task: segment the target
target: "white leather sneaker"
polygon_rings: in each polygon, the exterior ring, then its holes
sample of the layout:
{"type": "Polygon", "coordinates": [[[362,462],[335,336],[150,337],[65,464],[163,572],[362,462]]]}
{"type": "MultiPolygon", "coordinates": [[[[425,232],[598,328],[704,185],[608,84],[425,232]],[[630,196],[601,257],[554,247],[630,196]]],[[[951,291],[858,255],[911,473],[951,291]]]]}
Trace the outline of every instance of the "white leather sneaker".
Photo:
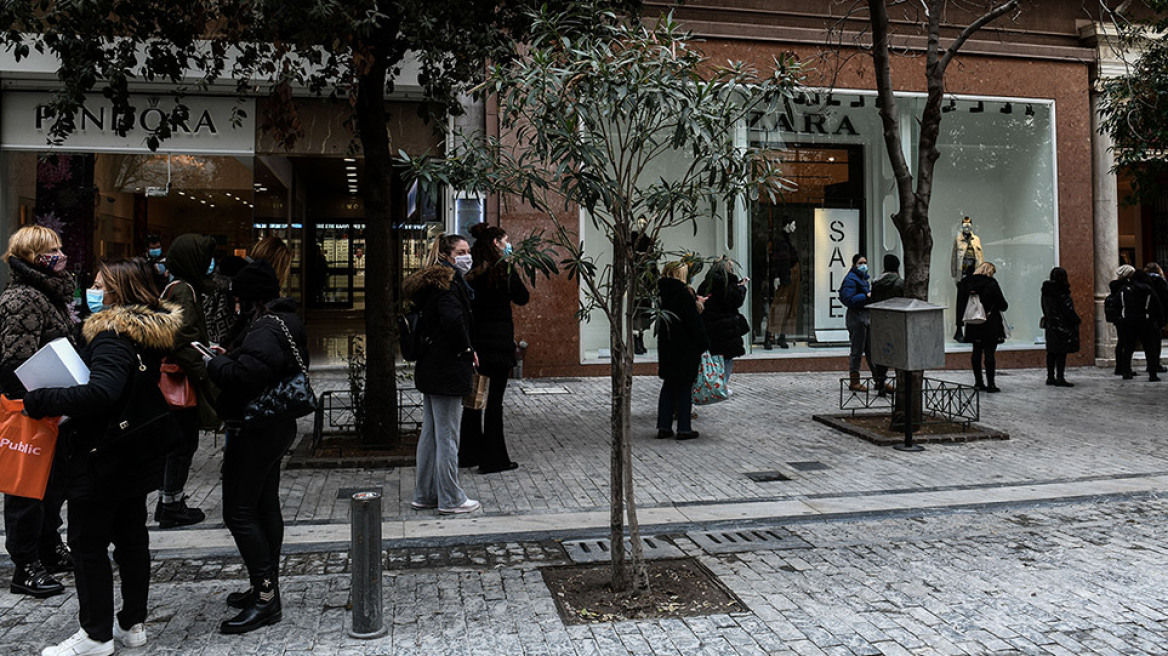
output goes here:
{"type": "Polygon", "coordinates": [[[469,498],[462,504],[452,508],[439,508],[438,512],[442,514],[459,514],[472,512],[480,508],[481,504],[476,500],[470,499],[469,498]]]}
{"type": "Polygon", "coordinates": [[[111,656],[114,652],[114,644],[113,640],[101,642],[90,639],[84,629],[80,629],[77,633],[57,645],[44,648],[40,656],[111,656]]]}
{"type": "Polygon", "coordinates": [[[144,623],[138,623],[131,626],[128,630],[122,629],[118,621],[115,619],[113,627],[113,634],[114,640],[126,647],[133,648],[144,646],[147,642],[147,636],[144,623]]]}

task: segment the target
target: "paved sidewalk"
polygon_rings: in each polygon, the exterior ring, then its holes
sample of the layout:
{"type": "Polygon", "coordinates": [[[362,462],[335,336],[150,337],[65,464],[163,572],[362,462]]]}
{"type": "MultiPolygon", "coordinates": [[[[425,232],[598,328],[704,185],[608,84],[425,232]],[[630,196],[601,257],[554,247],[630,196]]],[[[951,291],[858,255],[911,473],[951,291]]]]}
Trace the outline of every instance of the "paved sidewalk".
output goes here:
{"type": "MultiPolygon", "coordinates": [[[[634,385],[634,453],[642,524],[700,558],[744,601],[751,612],[694,619],[564,627],[535,567],[565,560],[556,540],[605,535],[607,523],[608,379],[513,381],[506,403],[509,446],[520,470],[484,476],[463,469],[463,487],[484,504],[484,512],[450,519],[409,510],[414,469],[287,471],[282,486],[288,529],[284,584],[287,621],[244,638],[218,636],[214,625],[226,614],[219,598],[245,579],[222,521],[217,481],[222,450],[206,439],[196,458],[191,501],[209,512],[205,525],[151,533],[157,561],[150,633],[158,639],[140,653],[225,654],[672,654],[1127,653],[1168,654],[1163,544],[1168,476],[1165,397],[1168,388],[1139,379],[1124,382],[1101,369],[1072,370],[1073,390],[1044,386],[1045,371],[1006,371],[1000,375],[1001,394],[982,396],[982,423],[1010,432],[1012,440],[934,446],[912,455],[872,445],[811,421],[811,415],[835,410],[838,374],[735,374],[731,400],[699,411],[700,439],[688,442],[653,439],[657,379],[638,377],[634,385]],[[338,490],[378,486],[384,493],[384,532],[393,568],[385,575],[390,636],[367,644],[346,638],[348,501],[338,490]],[[716,528],[762,526],[789,529],[806,547],[722,555],[705,553],[690,534],[716,528]],[[783,473],[789,480],[757,484],[743,474],[767,470],[783,473]]],[[[5,653],[30,653],[73,632],[76,607],[73,593],[40,603],[0,592],[0,641],[5,653]]],[[[968,382],[969,374],[940,371],[938,377],[968,382]]]]}

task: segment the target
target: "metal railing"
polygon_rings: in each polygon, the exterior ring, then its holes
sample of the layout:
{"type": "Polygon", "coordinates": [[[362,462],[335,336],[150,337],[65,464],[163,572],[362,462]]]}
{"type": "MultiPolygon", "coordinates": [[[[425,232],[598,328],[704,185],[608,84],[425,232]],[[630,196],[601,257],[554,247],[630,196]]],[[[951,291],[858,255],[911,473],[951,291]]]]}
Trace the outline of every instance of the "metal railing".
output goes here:
{"type": "MultiPolygon", "coordinates": [[[[969,385],[925,377],[921,396],[923,407],[923,413],[938,421],[958,423],[967,429],[971,423],[980,421],[980,401],[979,390],[969,385]]],[[[873,377],[860,378],[867,391],[858,391],[850,389],[850,378],[840,378],[840,395],[839,408],[850,412],[854,415],[856,411],[875,408],[892,410],[896,405],[896,389],[895,378],[887,379],[893,386],[892,394],[880,389],[873,377]]]]}
{"type": "MultiPolygon", "coordinates": [[[[315,449],[320,446],[326,431],[336,433],[355,432],[357,420],[350,393],[344,390],[330,390],[319,393],[318,405],[314,418],[312,444],[315,449]]],[[[398,387],[398,429],[404,432],[420,431],[422,423],[422,393],[415,389],[398,387]]]]}

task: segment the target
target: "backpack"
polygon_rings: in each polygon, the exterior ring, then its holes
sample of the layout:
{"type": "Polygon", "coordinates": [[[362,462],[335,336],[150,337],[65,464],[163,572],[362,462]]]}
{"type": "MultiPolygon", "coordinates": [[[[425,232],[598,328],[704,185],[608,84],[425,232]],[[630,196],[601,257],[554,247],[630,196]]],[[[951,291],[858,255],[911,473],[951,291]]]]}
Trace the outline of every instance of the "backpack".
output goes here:
{"type": "Polygon", "coordinates": [[[420,358],[423,348],[423,342],[420,329],[421,311],[417,309],[401,313],[397,317],[399,347],[403,359],[410,362],[415,362],[420,358]]]}
{"type": "Polygon", "coordinates": [[[1108,294],[1104,301],[1104,311],[1106,321],[1110,323],[1119,323],[1123,317],[1123,304],[1120,290],[1115,290],[1108,294]]]}
{"type": "Polygon", "coordinates": [[[979,294],[970,291],[963,315],[963,324],[968,325],[974,325],[983,324],[987,321],[987,316],[983,305],[980,300],[979,294]]]}

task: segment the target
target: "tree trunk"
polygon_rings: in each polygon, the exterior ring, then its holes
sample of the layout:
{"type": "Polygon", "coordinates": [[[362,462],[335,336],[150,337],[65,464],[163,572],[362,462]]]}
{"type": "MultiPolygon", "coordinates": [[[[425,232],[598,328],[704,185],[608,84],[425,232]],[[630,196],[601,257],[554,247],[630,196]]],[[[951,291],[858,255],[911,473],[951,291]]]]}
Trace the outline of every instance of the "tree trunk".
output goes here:
{"type": "Polygon", "coordinates": [[[623,342],[623,309],[628,283],[624,262],[626,254],[618,235],[614,241],[612,279],[612,286],[610,290],[610,348],[613,365],[611,369],[611,402],[610,429],[612,437],[610,459],[610,532],[612,589],[617,592],[623,592],[629,589],[631,583],[627,567],[624,542],[626,442],[629,438],[629,425],[632,358],[623,342]]]}
{"type": "Polygon", "coordinates": [[[375,57],[368,70],[359,77],[356,107],[357,124],[363,147],[366,179],[363,191],[366,228],[366,307],[365,311],[366,363],[365,419],[362,440],[368,446],[392,447],[398,444],[398,404],[396,382],[396,287],[392,285],[398,254],[392,247],[392,228],[390,215],[392,163],[384,97],[387,64],[383,58],[375,57]]]}

